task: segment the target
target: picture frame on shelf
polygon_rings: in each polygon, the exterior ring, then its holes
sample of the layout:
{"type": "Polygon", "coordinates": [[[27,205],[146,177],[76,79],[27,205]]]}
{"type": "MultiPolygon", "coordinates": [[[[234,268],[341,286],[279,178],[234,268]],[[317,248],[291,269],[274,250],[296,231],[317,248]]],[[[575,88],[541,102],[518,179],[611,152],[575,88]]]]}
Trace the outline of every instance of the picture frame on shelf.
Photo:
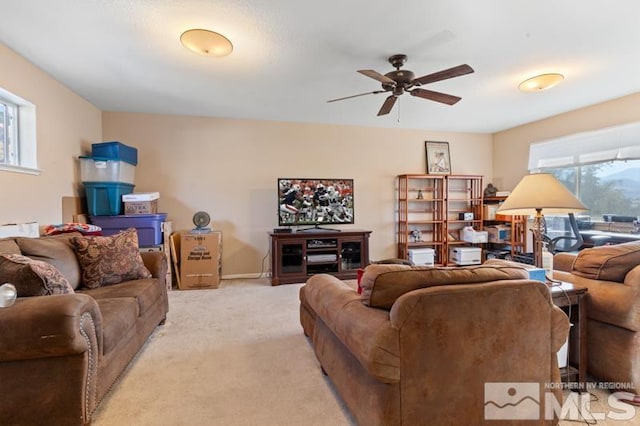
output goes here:
{"type": "Polygon", "coordinates": [[[425,141],[425,148],[427,168],[427,174],[442,175],[447,175],[451,174],[451,166],[449,146],[449,142],[435,141],[425,141]]]}

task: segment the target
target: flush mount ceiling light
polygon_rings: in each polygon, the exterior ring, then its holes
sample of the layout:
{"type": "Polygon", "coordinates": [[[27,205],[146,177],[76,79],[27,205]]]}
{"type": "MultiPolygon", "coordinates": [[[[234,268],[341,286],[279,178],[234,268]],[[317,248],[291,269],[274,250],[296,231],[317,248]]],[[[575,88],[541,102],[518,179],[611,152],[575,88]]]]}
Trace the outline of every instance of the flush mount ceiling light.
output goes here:
{"type": "Polygon", "coordinates": [[[193,29],[183,32],[180,38],[181,43],[188,49],[200,55],[209,56],[221,57],[229,55],[233,49],[233,45],[227,38],[220,34],[215,32],[203,29],[193,29]]]}
{"type": "Polygon", "coordinates": [[[518,86],[521,91],[530,92],[536,92],[545,90],[555,86],[564,80],[564,75],[557,73],[548,73],[544,74],[538,75],[524,81],[518,86]]]}

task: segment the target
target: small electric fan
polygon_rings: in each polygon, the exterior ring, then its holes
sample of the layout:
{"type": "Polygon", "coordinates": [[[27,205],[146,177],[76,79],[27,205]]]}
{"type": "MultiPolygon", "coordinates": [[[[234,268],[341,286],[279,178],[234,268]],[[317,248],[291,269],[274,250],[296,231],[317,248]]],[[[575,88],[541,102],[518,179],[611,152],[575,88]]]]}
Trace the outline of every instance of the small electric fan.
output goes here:
{"type": "Polygon", "coordinates": [[[210,216],[207,212],[199,211],[194,214],[193,218],[193,222],[196,227],[192,230],[195,232],[209,232],[212,230],[208,226],[211,220],[210,216]]]}

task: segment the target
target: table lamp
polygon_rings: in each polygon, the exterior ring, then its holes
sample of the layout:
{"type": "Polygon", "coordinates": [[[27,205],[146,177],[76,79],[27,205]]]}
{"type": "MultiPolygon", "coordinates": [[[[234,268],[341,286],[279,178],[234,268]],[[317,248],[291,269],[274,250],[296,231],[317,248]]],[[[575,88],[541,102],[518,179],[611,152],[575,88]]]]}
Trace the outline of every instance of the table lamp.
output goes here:
{"type": "Polygon", "coordinates": [[[496,212],[506,215],[519,215],[534,216],[533,232],[534,250],[534,263],[536,267],[542,267],[542,248],[543,244],[542,237],[545,229],[543,211],[548,214],[565,214],[588,210],[567,188],[552,175],[548,173],[529,174],[523,178],[496,212]]]}

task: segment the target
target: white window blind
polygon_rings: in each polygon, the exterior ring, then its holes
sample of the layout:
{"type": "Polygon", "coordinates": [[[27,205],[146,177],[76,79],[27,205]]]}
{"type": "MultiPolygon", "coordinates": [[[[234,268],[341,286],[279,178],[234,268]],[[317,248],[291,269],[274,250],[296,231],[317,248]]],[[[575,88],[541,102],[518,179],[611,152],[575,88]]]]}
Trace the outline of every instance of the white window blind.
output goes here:
{"type": "Polygon", "coordinates": [[[568,167],[620,160],[640,159],[640,122],[606,128],[595,131],[580,133],[530,144],[528,171],[533,172],[545,168],[568,167]]]}

